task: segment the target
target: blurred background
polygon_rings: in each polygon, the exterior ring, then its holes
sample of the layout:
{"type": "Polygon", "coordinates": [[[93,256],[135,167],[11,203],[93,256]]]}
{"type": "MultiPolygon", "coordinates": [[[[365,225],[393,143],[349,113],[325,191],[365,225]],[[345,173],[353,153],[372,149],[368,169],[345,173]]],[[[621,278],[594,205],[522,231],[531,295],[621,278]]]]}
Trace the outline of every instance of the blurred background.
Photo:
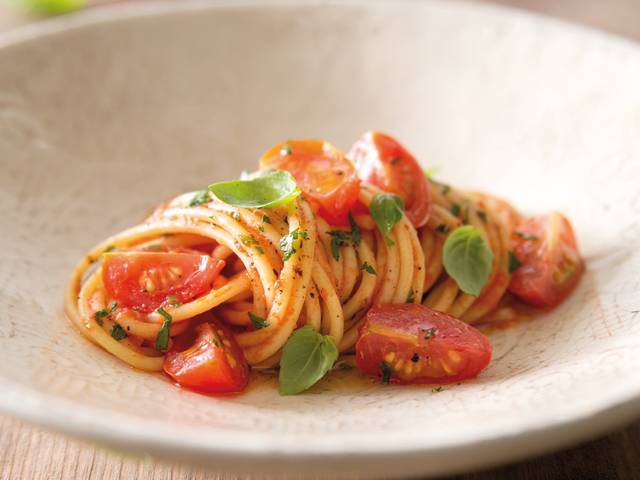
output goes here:
{"type": "MultiPolygon", "coordinates": [[[[640,41],[640,0],[467,0],[483,3],[494,3],[533,11],[584,24],[640,41]]],[[[0,0],[0,32],[44,18],[48,16],[62,14],[84,8],[106,8],[109,4],[120,3],[127,1],[145,1],[143,0],[0,0]]]]}

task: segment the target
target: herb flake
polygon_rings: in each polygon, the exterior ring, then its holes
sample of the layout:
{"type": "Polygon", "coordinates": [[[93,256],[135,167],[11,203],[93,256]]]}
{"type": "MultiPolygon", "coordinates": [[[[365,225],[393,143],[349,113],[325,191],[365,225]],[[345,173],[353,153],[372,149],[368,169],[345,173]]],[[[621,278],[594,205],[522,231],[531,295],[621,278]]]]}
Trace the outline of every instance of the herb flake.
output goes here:
{"type": "Polygon", "coordinates": [[[256,330],[264,328],[268,326],[269,326],[269,322],[265,319],[249,311],[248,316],[251,322],[256,330]]]}
{"type": "Polygon", "coordinates": [[[370,274],[373,275],[377,275],[377,273],[373,266],[372,266],[367,262],[366,261],[362,264],[361,269],[361,270],[365,271],[370,274]]]}
{"type": "Polygon", "coordinates": [[[116,323],[112,326],[110,333],[111,337],[118,341],[122,340],[128,336],[126,332],[122,327],[120,324],[116,323]]]}
{"type": "Polygon", "coordinates": [[[209,203],[211,199],[209,190],[201,190],[196,193],[192,198],[189,203],[189,207],[193,207],[209,203]]]}
{"type": "Polygon", "coordinates": [[[168,349],[169,340],[170,334],[170,329],[172,321],[172,316],[161,307],[155,311],[163,317],[163,322],[161,327],[157,335],[156,339],[155,346],[158,351],[164,351],[168,349]]]}

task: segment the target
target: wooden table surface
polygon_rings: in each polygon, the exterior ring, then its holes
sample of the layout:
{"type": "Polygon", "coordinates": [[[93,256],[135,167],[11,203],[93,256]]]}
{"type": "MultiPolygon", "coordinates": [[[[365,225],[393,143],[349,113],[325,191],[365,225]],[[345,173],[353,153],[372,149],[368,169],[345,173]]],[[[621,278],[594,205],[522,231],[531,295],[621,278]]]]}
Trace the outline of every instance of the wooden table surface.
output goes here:
{"type": "MultiPolygon", "coordinates": [[[[238,477],[163,462],[148,458],[126,457],[118,453],[70,439],[62,435],[45,431],[0,414],[0,480],[98,479],[232,480],[238,477]]],[[[574,448],[500,468],[454,477],[449,480],[498,480],[507,479],[530,480],[565,479],[640,479],[640,421],[626,429],[574,448]]],[[[496,3],[524,8],[593,26],[640,41],[640,0],[490,0],[496,3]]],[[[0,3],[0,32],[36,20],[19,15],[0,3]]]]}

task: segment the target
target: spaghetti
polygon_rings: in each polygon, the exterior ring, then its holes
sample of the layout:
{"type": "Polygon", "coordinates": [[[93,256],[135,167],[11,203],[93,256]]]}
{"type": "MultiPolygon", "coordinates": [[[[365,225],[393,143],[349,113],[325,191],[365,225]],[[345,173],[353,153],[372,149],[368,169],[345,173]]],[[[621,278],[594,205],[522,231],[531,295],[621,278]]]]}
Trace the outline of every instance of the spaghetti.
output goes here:
{"type": "MultiPolygon", "coordinates": [[[[133,367],[149,371],[161,371],[169,349],[175,346],[175,338],[186,335],[210,316],[226,326],[223,331],[237,342],[247,363],[254,368],[278,367],[287,341],[297,329],[306,326],[323,335],[330,336],[340,353],[353,352],[369,308],[375,305],[414,303],[448,314],[470,324],[511,321],[521,315],[513,295],[508,292],[512,275],[513,231],[526,219],[503,201],[487,195],[462,191],[426,178],[430,194],[430,213],[425,224],[416,228],[405,214],[384,234],[370,209],[375,196],[385,192],[375,185],[361,180],[347,226],[329,225],[315,199],[306,192],[286,203],[269,208],[246,208],[229,205],[213,195],[194,192],[181,195],[158,207],[143,223],[110,237],[93,248],[75,268],[65,293],[65,312],[74,325],[85,337],[133,367]],[[167,296],[160,308],[150,309],[123,306],[121,300],[110,295],[105,280],[105,256],[127,252],[176,252],[196,252],[225,264],[205,290],[181,303],[167,296]],[[449,235],[464,225],[473,226],[491,250],[490,273],[479,295],[466,294],[445,267],[442,252],[449,235]],[[165,350],[156,348],[163,327],[171,340],[165,350]]],[[[171,283],[173,270],[166,270],[164,277],[146,275],[141,283],[144,293],[158,289],[158,284],[171,283]]]]}

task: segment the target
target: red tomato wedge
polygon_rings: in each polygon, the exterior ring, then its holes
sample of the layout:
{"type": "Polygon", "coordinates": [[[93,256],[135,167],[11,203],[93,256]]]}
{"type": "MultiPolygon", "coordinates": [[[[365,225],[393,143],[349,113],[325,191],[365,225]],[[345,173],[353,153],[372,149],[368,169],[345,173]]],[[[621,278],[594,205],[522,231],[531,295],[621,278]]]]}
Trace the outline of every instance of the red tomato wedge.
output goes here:
{"type": "Polygon", "coordinates": [[[560,212],[529,218],[515,228],[511,237],[513,252],[522,265],[513,272],[509,286],[509,290],[527,303],[540,307],[549,308],[556,306],[564,300],[577,284],[584,270],[584,263],[579,252],[576,239],[570,222],[560,212]]]}
{"type": "Polygon", "coordinates": [[[355,348],[357,367],[366,374],[381,376],[384,382],[407,384],[417,383],[426,384],[446,384],[475,377],[489,364],[492,353],[492,347],[487,337],[471,326],[451,316],[422,305],[411,304],[376,305],[369,310],[361,327],[355,348]]]}
{"type": "Polygon", "coordinates": [[[347,225],[348,213],[357,201],[360,189],[359,182],[354,166],[341,152],[325,141],[319,140],[291,140],[283,144],[276,145],[264,154],[260,160],[260,165],[263,169],[268,168],[286,170],[293,176],[306,198],[316,206],[320,215],[332,225],[347,225]]]}
{"type": "Polygon", "coordinates": [[[193,250],[181,249],[177,251],[151,251],[129,250],[105,253],[103,257],[102,274],[105,288],[110,297],[123,306],[145,312],[153,311],[165,303],[170,295],[182,303],[186,303],[211,289],[214,281],[224,266],[225,262],[193,250]]]}
{"type": "Polygon", "coordinates": [[[430,188],[423,171],[413,156],[396,140],[391,136],[378,132],[366,132],[352,147],[348,155],[355,163],[358,175],[362,180],[375,185],[388,192],[398,195],[404,202],[406,215],[416,228],[424,226],[430,217],[432,206],[430,188]]]}
{"type": "Polygon", "coordinates": [[[163,367],[166,373],[182,386],[202,392],[213,393],[225,393],[242,391],[247,385],[249,378],[249,367],[240,348],[230,332],[215,321],[196,325],[196,337],[192,346],[182,351],[173,349],[166,353],[163,367]]]}

